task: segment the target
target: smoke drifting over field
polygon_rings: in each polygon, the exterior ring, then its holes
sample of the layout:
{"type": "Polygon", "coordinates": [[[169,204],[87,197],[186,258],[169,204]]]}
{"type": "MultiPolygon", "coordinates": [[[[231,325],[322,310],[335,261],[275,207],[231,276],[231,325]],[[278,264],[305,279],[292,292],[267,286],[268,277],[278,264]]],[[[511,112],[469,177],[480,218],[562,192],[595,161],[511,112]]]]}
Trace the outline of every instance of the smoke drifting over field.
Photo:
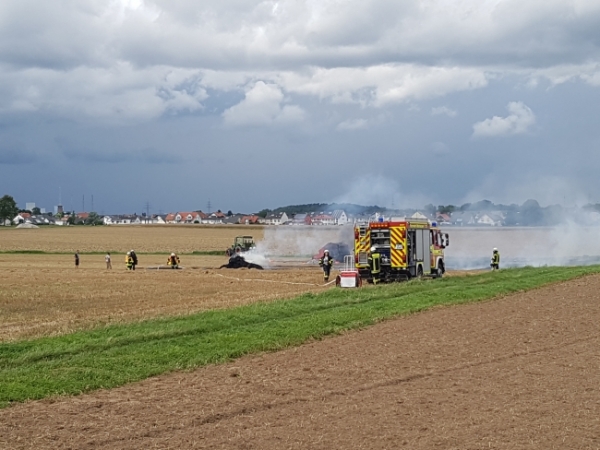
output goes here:
{"type": "Polygon", "coordinates": [[[459,228],[447,227],[443,230],[449,233],[451,244],[446,250],[446,261],[448,269],[460,269],[464,270],[488,268],[493,248],[497,246],[501,255],[501,267],[546,266],[559,266],[586,265],[600,263],[600,227],[586,227],[571,223],[562,226],[543,228],[539,227],[523,228],[502,227],[492,228],[459,228]]]}
{"type": "Polygon", "coordinates": [[[275,265],[279,262],[294,259],[310,262],[313,256],[326,244],[332,242],[343,242],[353,249],[353,229],[351,225],[337,227],[321,226],[277,226],[265,228],[263,241],[258,241],[256,249],[244,255],[247,261],[267,267],[275,265]]]}
{"type": "MultiPolygon", "coordinates": [[[[582,226],[570,223],[557,227],[445,227],[443,231],[449,233],[451,245],[446,249],[446,267],[450,270],[471,270],[488,268],[493,248],[497,247],[501,254],[501,267],[552,266],[586,265],[600,263],[600,227],[582,226]]],[[[308,263],[321,247],[330,242],[342,242],[353,248],[353,226],[348,225],[339,227],[299,226],[282,226],[265,228],[264,240],[258,242],[255,250],[244,255],[247,261],[261,265],[266,268],[277,266],[283,262],[299,262],[308,263]]]]}

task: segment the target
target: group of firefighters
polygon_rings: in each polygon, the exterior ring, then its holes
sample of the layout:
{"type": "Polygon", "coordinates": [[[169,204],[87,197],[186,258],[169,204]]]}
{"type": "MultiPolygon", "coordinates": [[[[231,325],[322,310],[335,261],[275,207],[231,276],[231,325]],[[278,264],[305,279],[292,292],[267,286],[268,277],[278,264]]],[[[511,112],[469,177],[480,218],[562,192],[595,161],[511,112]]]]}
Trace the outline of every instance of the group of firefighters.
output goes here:
{"type": "MultiPolygon", "coordinates": [[[[138,257],[133,249],[127,252],[125,259],[126,268],[129,270],[134,270],[138,264],[138,257]]],[[[167,260],[167,265],[172,269],[179,269],[180,260],[179,256],[175,253],[171,253],[167,260]]]]}
{"type": "MultiPolygon", "coordinates": [[[[376,247],[372,246],[368,256],[368,262],[373,282],[375,284],[379,282],[379,278],[381,271],[381,256],[376,247]]],[[[319,261],[319,264],[323,271],[324,277],[324,282],[328,282],[329,280],[331,269],[335,259],[330,255],[329,250],[325,249],[322,256],[319,261]]],[[[500,254],[497,248],[494,248],[493,251],[490,266],[492,270],[500,270],[500,254]]]]}

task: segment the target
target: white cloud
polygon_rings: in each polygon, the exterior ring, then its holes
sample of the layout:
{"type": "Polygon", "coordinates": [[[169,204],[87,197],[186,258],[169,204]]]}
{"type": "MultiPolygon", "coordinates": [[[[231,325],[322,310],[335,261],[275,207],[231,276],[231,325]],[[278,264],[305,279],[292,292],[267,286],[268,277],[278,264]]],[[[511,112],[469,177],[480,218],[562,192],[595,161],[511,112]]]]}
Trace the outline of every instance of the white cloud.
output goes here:
{"type": "Polygon", "coordinates": [[[300,107],[293,105],[284,105],[284,96],[280,88],[273,84],[267,84],[262,81],[258,81],[246,94],[244,100],[232,107],[226,110],[223,114],[223,118],[226,124],[234,126],[247,125],[262,125],[283,124],[302,121],[305,115],[304,111],[300,107]]]}
{"type": "Polygon", "coordinates": [[[470,68],[448,67],[431,67],[412,64],[386,64],[362,68],[342,67],[329,69],[321,68],[313,68],[309,73],[301,72],[295,73],[287,72],[281,74],[281,82],[289,91],[307,95],[313,95],[323,99],[329,99],[335,103],[355,103],[364,106],[382,107],[389,104],[440,97],[453,92],[478,89],[488,84],[486,73],[482,70],[470,68]]]}
{"type": "Polygon", "coordinates": [[[440,106],[442,107],[433,107],[431,111],[431,115],[435,116],[438,115],[445,115],[449,117],[454,117],[457,115],[457,111],[451,109],[445,106],[440,106]]]}
{"type": "Polygon", "coordinates": [[[342,122],[337,125],[336,130],[340,131],[353,130],[366,129],[368,126],[368,121],[364,119],[349,119],[342,122]]]}
{"type": "MultiPolygon", "coordinates": [[[[381,108],[485,88],[494,76],[516,75],[534,84],[539,77],[558,84],[577,78],[593,86],[600,86],[600,35],[597,25],[600,15],[600,4],[583,0],[514,0],[408,1],[312,0],[229,0],[198,2],[191,0],[110,0],[62,0],[51,4],[32,0],[2,0],[0,8],[0,57],[15,74],[14,80],[6,80],[6,67],[0,68],[0,76],[8,92],[23,91],[22,77],[37,91],[36,98],[11,94],[1,107],[6,111],[8,104],[20,112],[54,108],[56,87],[69,99],[88,91],[87,107],[74,105],[77,113],[95,115],[112,109],[138,115],[140,119],[157,117],[161,112],[198,109],[197,96],[180,89],[172,94],[170,103],[151,97],[164,88],[156,78],[168,70],[203,74],[197,90],[212,88],[230,93],[260,81],[279,86],[283,92],[324,99],[334,105],[347,104],[381,108]],[[76,84],[53,87],[48,93],[42,80],[27,80],[28,71],[47,69],[48,84],[56,83],[52,76],[65,72],[68,80],[77,70],[90,72],[92,84],[83,88],[76,84]],[[104,82],[119,85],[119,77],[107,77],[106,73],[118,73],[125,64],[138,74],[140,84],[105,96],[111,105],[102,105],[104,82]],[[129,102],[137,98],[145,106],[137,111],[129,102]],[[93,78],[103,78],[99,86],[93,78]]],[[[298,120],[304,113],[299,107],[282,104],[278,120],[298,120]]],[[[432,109],[432,115],[444,114],[454,118],[456,112],[444,106],[432,109]]]]}
{"type": "Polygon", "coordinates": [[[119,63],[109,69],[80,67],[68,71],[34,68],[22,71],[0,71],[0,112],[23,111],[37,112],[79,120],[89,118],[120,122],[124,120],[149,120],[168,113],[193,112],[203,108],[202,102],[208,97],[205,89],[199,85],[198,71],[160,67],[143,69],[133,68],[129,63],[119,63]]]}
{"type": "Polygon", "coordinates": [[[495,116],[490,119],[486,119],[473,125],[473,137],[482,137],[503,136],[521,134],[527,132],[530,127],[535,123],[535,116],[531,109],[522,102],[510,102],[507,107],[510,114],[506,117],[495,116]]]}

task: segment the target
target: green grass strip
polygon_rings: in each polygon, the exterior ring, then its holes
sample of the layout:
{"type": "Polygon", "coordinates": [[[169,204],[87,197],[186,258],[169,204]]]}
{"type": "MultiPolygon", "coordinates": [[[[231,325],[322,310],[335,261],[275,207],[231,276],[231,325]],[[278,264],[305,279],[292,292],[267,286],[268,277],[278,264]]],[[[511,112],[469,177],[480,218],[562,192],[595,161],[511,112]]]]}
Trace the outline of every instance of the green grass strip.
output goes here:
{"type": "Polygon", "coordinates": [[[208,364],[225,362],[249,353],[273,351],[332,334],[369,325],[388,318],[424,310],[434,306],[479,301],[589,274],[600,272],[600,266],[557,268],[558,267],[510,269],[465,277],[458,277],[384,285],[368,289],[332,289],[320,294],[306,294],[294,299],[245,306],[233,309],[212,311],[183,317],[153,320],[126,325],[116,325],[55,337],[0,344],[0,408],[12,403],[64,394],[73,395],[101,388],[111,388],[170,371],[190,369],[208,364]]]}

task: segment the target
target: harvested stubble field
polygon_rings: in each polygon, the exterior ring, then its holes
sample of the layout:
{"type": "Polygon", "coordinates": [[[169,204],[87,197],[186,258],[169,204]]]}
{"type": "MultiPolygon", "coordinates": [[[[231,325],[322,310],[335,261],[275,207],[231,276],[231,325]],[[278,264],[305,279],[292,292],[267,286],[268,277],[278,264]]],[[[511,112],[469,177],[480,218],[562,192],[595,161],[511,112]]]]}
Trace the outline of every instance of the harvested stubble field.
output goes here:
{"type": "Polygon", "coordinates": [[[186,255],[181,258],[184,270],[148,269],[144,267],[157,267],[165,264],[167,255],[140,255],[140,267],[135,271],[126,271],[122,254],[113,257],[113,270],[106,270],[103,255],[81,255],[81,266],[76,270],[71,255],[0,254],[0,341],[4,341],[70,332],[102,324],[130,322],[154,317],[186,314],[211,309],[231,308],[239,305],[290,297],[306,292],[316,292],[324,289],[321,272],[314,266],[292,270],[280,270],[216,269],[227,261],[227,257],[186,255]]]}
{"type": "Polygon", "coordinates": [[[196,251],[223,251],[231,245],[236,235],[253,235],[256,240],[262,240],[264,227],[256,226],[231,226],[183,225],[147,225],[141,226],[123,225],[113,226],[84,227],[80,226],[62,227],[41,227],[37,229],[17,229],[0,227],[0,251],[38,251],[63,253],[68,252],[101,252],[110,251],[123,253],[133,248],[139,253],[162,253],[166,252],[189,253],[196,251]]]}
{"type": "MultiPolygon", "coordinates": [[[[238,235],[251,234],[259,244],[265,235],[265,228],[258,226],[236,226],[170,225],[156,226],[42,227],[38,229],[0,228],[0,341],[4,341],[66,333],[103,324],[128,322],[163,316],[187,314],[212,309],[229,308],[250,303],[291,297],[303,293],[324,290],[321,272],[313,265],[292,263],[294,270],[239,270],[217,269],[228,261],[224,252],[238,235]],[[173,251],[182,254],[182,271],[148,269],[166,265],[167,254],[173,251]],[[123,254],[132,247],[140,256],[140,267],[134,272],[126,272],[123,254]],[[104,251],[112,251],[113,271],[105,270],[104,251]],[[200,252],[223,251],[223,256],[192,255],[194,251],[200,252]],[[80,251],[80,267],[75,270],[72,252],[80,251]],[[32,251],[47,252],[43,254],[11,253],[32,251]]],[[[291,235],[298,237],[298,232],[271,230],[270,251],[292,254],[299,249],[291,235]]],[[[318,243],[333,239],[338,230],[323,229],[306,231],[318,250],[318,243]]]]}

